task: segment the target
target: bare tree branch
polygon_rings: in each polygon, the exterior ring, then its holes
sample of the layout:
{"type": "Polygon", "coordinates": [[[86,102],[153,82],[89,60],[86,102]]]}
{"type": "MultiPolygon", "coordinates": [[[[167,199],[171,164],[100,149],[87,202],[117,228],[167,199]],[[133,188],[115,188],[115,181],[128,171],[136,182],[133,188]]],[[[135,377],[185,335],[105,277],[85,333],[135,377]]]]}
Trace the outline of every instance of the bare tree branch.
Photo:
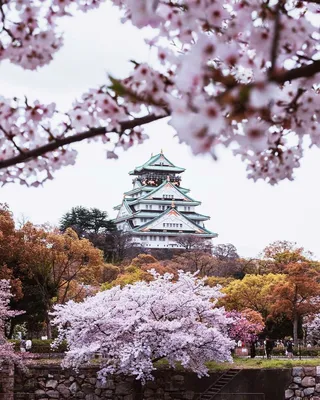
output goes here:
{"type": "MultiPolygon", "coordinates": [[[[45,156],[45,154],[51,152],[60,148],[66,145],[78,142],[98,136],[102,136],[109,132],[106,128],[92,128],[85,132],[62,138],[51,142],[43,146],[30,150],[25,150],[18,155],[4,160],[0,160],[0,169],[7,168],[15,165],[20,163],[27,162],[40,156],[45,156]]],[[[143,117],[130,120],[120,123],[121,128],[119,134],[123,133],[127,130],[132,129],[137,126],[139,126],[161,119],[166,117],[168,115],[162,116],[149,115],[143,117]]]]}

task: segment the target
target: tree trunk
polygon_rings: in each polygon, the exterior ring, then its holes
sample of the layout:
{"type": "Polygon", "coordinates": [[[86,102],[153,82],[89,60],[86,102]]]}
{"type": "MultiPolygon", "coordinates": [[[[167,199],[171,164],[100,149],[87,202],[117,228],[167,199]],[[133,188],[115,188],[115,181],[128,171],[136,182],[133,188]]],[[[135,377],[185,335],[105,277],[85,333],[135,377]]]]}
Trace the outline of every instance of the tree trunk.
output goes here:
{"type": "Polygon", "coordinates": [[[303,337],[302,342],[304,347],[305,346],[306,348],[307,344],[307,327],[303,328],[303,318],[301,322],[302,326],[303,337]]]}
{"type": "Polygon", "coordinates": [[[256,354],[255,342],[252,341],[250,344],[250,356],[251,358],[255,358],[256,354]]]}
{"type": "Polygon", "coordinates": [[[297,313],[295,313],[293,317],[293,335],[294,345],[297,350],[298,347],[298,323],[299,319],[297,313]]]}
{"type": "Polygon", "coordinates": [[[49,320],[47,320],[46,323],[46,331],[47,339],[51,339],[52,338],[52,334],[51,325],[49,320]]]}
{"type": "Polygon", "coordinates": [[[11,319],[10,324],[10,328],[8,334],[8,338],[11,339],[12,339],[13,333],[14,333],[14,329],[16,325],[11,319]]]}
{"type": "Polygon", "coordinates": [[[50,320],[49,313],[50,310],[48,309],[47,308],[45,321],[46,325],[46,331],[47,339],[52,339],[52,332],[50,320]]]}

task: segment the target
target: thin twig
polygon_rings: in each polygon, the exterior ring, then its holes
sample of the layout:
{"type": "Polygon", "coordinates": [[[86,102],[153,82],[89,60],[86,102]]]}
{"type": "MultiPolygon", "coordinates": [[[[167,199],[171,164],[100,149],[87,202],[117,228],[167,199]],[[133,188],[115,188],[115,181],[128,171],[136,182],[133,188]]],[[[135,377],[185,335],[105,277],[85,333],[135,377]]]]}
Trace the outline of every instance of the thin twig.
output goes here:
{"type": "Polygon", "coordinates": [[[14,146],[18,151],[20,154],[24,154],[24,151],[16,144],[12,135],[10,135],[0,124],[0,130],[2,130],[4,134],[7,138],[8,140],[12,142],[14,146]]]}

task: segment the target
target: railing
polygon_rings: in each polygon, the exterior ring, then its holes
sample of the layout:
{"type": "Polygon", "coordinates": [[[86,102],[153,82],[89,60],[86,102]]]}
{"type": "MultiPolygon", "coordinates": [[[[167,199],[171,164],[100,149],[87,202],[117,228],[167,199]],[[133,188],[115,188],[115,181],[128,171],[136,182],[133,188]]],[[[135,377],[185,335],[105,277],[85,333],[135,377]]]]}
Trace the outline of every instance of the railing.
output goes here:
{"type": "Polygon", "coordinates": [[[216,380],[202,393],[195,399],[200,400],[211,400],[216,399],[216,396],[221,393],[221,390],[225,387],[239,374],[240,370],[236,369],[230,369],[226,371],[216,380]]]}
{"type": "Polygon", "coordinates": [[[215,395],[214,396],[214,400],[265,400],[265,394],[263,393],[219,393],[215,395]]]}

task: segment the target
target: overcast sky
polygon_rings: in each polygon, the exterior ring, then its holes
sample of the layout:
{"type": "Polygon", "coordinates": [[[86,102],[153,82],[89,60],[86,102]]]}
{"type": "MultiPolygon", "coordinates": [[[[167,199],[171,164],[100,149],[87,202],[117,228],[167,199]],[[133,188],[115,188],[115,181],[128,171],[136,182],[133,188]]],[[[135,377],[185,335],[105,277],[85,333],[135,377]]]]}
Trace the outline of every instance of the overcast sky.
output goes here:
{"type": "MultiPolygon", "coordinates": [[[[191,189],[190,195],[203,203],[198,208],[199,212],[211,216],[211,220],[207,222],[207,227],[220,235],[214,243],[233,243],[242,256],[255,256],[271,241],[284,239],[297,242],[320,257],[320,250],[318,242],[320,222],[319,203],[320,186],[319,171],[320,164],[319,151],[308,151],[294,182],[283,182],[273,188],[263,182],[257,183],[247,180],[244,165],[226,150],[220,151],[218,162],[213,161],[210,156],[193,156],[189,148],[178,143],[171,128],[162,120],[146,127],[151,139],[143,144],[121,154],[120,160],[106,160],[104,149],[97,145],[83,144],[79,146],[79,156],[76,166],[66,168],[57,173],[54,180],[45,184],[42,188],[26,188],[13,183],[0,189],[0,202],[7,202],[17,219],[23,216],[38,224],[46,222],[57,224],[61,216],[73,206],[97,207],[108,212],[111,217],[116,216],[113,207],[121,202],[123,193],[131,188],[131,180],[128,171],[145,162],[149,157],[163,149],[164,153],[173,163],[187,169],[182,175],[182,186],[191,189]]],[[[74,99],[89,88],[104,83],[108,73],[114,76],[123,76],[131,69],[128,60],[147,61],[151,57],[140,32],[128,25],[120,25],[117,11],[108,5],[100,9],[64,22],[66,29],[65,46],[55,57],[55,62],[37,72],[27,72],[8,63],[2,63],[0,67],[1,94],[7,96],[27,96],[49,102],[54,101],[62,108],[68,108],[74,99]]]]}

